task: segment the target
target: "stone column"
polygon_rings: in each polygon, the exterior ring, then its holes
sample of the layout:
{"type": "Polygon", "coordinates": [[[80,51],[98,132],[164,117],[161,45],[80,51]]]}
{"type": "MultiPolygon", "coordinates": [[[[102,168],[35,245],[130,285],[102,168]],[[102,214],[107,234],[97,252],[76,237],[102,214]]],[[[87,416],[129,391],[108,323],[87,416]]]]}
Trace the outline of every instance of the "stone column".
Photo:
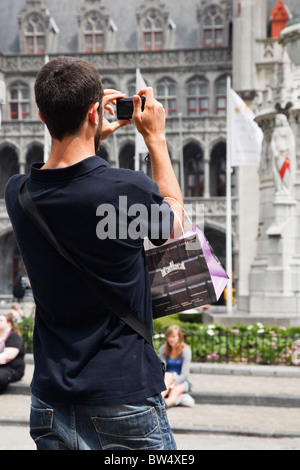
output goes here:
{"type": "Polygon", "coordinates": [[[208,199],[209,197],[210,199],[210,154],[208,144],[206,144],[204,150],[204,198],[208,199]]]}

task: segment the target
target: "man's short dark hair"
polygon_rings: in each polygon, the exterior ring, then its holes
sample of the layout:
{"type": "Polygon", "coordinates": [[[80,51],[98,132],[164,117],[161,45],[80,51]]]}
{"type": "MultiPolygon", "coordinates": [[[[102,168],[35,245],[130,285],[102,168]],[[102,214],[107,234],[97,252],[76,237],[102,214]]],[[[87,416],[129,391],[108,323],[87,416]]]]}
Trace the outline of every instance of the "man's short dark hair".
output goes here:
{"type": "Polygon", "coordinates": [[[69,57],[59,57],[48,62],[40,71],[37,77],[35,85],[35,91],[36,103],[52,137],[60,141],[66,136],[71,135],[75,135],[80,129],[91,105],[97,102],[100,102],[99,113],[102,117],[102,108],[103,88],[99,73],[93,66],[86,61],[80,59],[69,57]]]}

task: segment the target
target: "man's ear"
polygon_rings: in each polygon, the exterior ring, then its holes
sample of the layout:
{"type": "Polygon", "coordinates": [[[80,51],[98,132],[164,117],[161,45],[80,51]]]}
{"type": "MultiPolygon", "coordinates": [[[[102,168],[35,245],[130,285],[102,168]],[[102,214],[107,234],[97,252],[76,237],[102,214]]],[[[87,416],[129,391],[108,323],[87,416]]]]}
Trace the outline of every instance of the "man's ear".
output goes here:
{"type": "Polygon", "coordinates": [[[38,110],[38,114],[41,121],[45,124],[46,124],[44,120],[40,111],[41,110],[38,110]]]}
{"type": "Polygon", "coordinates": [[[99,124],[99,113],[98,111],[100,104],[98,101],[91,106],[89,110],[88,115],[90,121],[94,126],[98,126],[99,124]]]}

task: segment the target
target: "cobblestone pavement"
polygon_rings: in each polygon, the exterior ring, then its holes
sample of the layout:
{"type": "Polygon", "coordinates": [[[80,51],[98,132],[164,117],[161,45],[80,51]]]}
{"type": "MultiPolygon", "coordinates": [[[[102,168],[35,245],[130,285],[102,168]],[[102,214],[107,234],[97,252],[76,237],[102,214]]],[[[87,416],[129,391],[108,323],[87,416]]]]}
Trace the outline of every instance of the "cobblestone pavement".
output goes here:
{"type": "MultiPolygon", "coordinates": [[[[195,392],[205,392],[208,397],[210,393],[227,394],[232,394],[232,404],[222,405],[217,403],[211,404],[198,404],[193,408],[176,407],[168,410],[169,420],[174,433],[178,448],[183,451],[204,450],[300,450],[300,407],[270,406],[248,406],[241,404],[235,404],[235,394],[267,395],[281,397],[283,405],[285,397],[300,397],[300,377],[246,376],[238,374],[238,369],[235,375],[197,374],[192,374],[192,379],[195,392]]],[[[35,446],[29,435],[28,426],[30,403],[30,396],[23,393],[8,393],[0,395],[0,450],[34,450],[35,446]]],[[[27,392],[33,369],[32,363],[26,366],[26,373],[22,382],[27,392]]]]}
{"type": "MultiPolygon", "coordinates": [[[[300,439],[285,438],[279,439],[253,437],[237,436],[223,434],[219,435],[213,434],[200,434],[176,434],[175,439],[177,444],[178,450],[189,452],[205,450],[300,450],[300,439]]],[[[0,450],[24,450],[26,451],[35,450],[35,446],[29,435],[27,428],[18,426],[0,426],[0,450]]]]}

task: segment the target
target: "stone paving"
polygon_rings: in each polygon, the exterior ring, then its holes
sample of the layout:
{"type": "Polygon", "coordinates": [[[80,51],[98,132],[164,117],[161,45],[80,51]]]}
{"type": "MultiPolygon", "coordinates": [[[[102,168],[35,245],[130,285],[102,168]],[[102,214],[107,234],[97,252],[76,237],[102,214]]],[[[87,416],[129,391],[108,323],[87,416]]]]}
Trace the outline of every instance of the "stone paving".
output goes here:
{"type": "MultiPolygon", "coordinates": [[[[266,370],[266,376],[251,376],[239,375],[245,372],[236,366],[233,374],[220,373],[216,375],[211,373],[192,373],[193,389],[195,394],[200,393],[204,394],[208,403],[198,404],[193,408],[176,407],[168,410],[169,420],[177,441],[178,449],[185,450],[223,449],[227,450],[244,449],[290,450],[295,449],[300,450],[300,406],[290,407],[285,405],[285,398],[300,398],[300,375],[295,377],[275,377],[266,370]],[[270,405],[272,405],[272,398],[281,397],[281,406],[249,406],[235,402],[237,396],[242,394],[270,397],[270,405]],[[224,405],[216,403],[210,405],[209,400],[210,394],[219,396],[221,404],[223,395],[230,394],[231,404],[224,405]]],[[[30,403],[30,397],[28,393],[20,393],[18,388],[16,393],[10,393],[10,388],[6,394],[0,395],[0,450],[7,449],[22,449],[27,450],[34,449],[34,445],[31,440],[28,433],[28,426],[30,403]]],[[[33,365],[29,363],[26,367],[26,374],[22,381],[24,389],[28,391],[29,383],[32,375],[33,365]]],[[[300,368],[295,374],[300,373],[300,368]]]]}

